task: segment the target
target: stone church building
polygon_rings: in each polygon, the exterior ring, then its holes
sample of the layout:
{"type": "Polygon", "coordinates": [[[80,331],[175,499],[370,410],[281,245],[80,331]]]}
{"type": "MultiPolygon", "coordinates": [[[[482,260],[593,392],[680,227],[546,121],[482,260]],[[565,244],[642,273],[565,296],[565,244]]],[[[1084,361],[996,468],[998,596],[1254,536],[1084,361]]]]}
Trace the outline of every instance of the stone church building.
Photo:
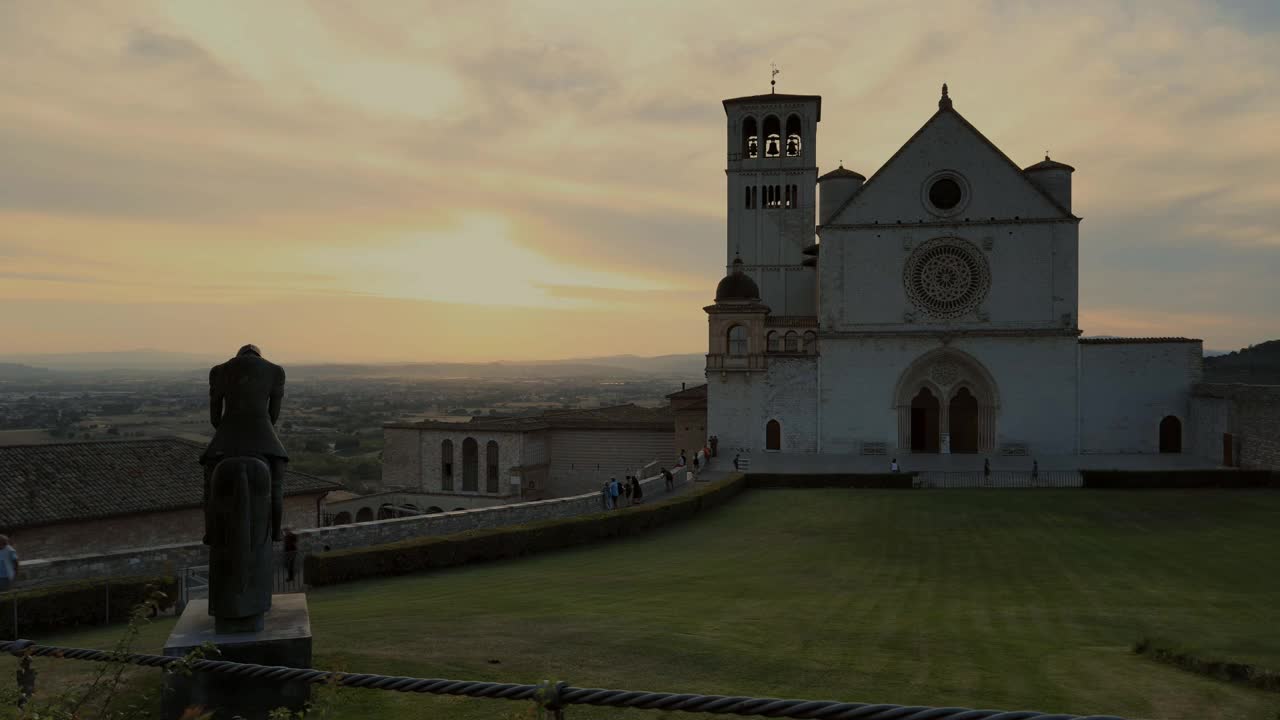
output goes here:
{"type": "Polygon", "coordinates": [[[1084,338],[1078,323],[1079,219],[1072,211],[1072,167],[1048,158],[1021,168],[956,111],[944,85],[936,111],[870,179],[844,166],[818,177],[816,149],[822,98],[810,95],[771,94],[727,99],[727,276],[719,283],[709,317],[707,432],[718,436],[724,451],[888,455],[951,453],[1059,455],[1182,452],[1192,389],[1201,375],[1202,341],[1183,338],[1084,338]]]}

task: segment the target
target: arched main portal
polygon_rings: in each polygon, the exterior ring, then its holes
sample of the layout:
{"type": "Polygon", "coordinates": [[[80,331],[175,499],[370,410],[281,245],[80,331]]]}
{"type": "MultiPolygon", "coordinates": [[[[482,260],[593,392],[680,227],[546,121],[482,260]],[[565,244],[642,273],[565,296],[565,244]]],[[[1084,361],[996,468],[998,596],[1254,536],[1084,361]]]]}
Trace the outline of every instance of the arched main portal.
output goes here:
{"type": "Polygon", "coordinates": [[[993,378],[983,365],[966,353],[950,348],[941,348],[920,356],[901,374],[892,400],[898,416],[898,448],[918,453],[980,453],[993,451],[996,445],[996,422],[999,406],[998,390],[993,378]]]}
{"type": "Polygon", "coordinates": [[[1182,435],[1181,422],[1176,416],[1167,416],[1161,420],[1159,428],[1159,453],[1182,453],[1182,435]]]}
{"type": "Polygon", "coordinates": [[[979,407],[977,399],[967,387],[962,387],[951,397],[949,405],[950,451],[954,453],[977,453],[979,449],[980,426],[979,421],[979,407]]]}
{"type": "Polygon", "coordinates": [[[922,388],[912,400],[910,412],[910,438],[912,452],[927,453],[938,453],[940,448],[940,411],[940,404],[938,400],[928,388],[922,388]]]}

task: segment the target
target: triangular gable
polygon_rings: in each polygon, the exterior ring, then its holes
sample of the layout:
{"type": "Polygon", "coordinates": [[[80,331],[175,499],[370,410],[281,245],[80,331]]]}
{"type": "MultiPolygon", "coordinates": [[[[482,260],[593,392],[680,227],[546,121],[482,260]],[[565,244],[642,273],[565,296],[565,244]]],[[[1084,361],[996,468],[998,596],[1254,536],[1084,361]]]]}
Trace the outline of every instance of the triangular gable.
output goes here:
{"type": "Polygon", "coordinates": [[[980,217],[995,216],[1003,219],[1019,212],[996,212],[991,209],[993,197],[982,192],[990,185],[1003,185],[1006,190],[999,195],[1000,204],[1022,206],[1022,217],[1078,219],[1027,178],[1019,166],[953,108],[940,108],[832,215],[827,226],[853,222],[847,217],[851,208],[885,207],[884,211],[872,213],[879,222],[931,222],[942,220],[926,212],[919,199],[921,184],[934,170],[949,169],[965,174],[971,185],[983,184],[974,188],[974,199],[962,216],[980,217]],[[972,140],[971,153],[959,149],[946,151],[949,156],[946,160],[931,158],[930,168],[912,168],[908,162],[921,159],[934,148],[920,149],[928,142],[936,146],[946,141],[948,133],[961,141],[972,140]],[[979,167],[956,167],[959,163],[979,167]]]}

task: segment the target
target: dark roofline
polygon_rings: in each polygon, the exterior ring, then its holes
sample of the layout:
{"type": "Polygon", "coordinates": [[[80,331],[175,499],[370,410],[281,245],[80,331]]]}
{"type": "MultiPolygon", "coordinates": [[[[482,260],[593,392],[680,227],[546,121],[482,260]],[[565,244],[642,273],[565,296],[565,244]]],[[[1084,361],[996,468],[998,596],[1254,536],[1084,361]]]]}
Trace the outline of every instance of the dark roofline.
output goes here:
{"type": "Polygon", "coordinates": [[[664,397],[668,399],[690,397],[705,396],[708,391],[708,383],[704,383],[668,394],[664,397]]]}
{"type": "Polygon", "coordinates": [[[842,213],[883,174],[886,169],[936,120],[945,113],[954,114],[959,121],[973,132],[1020,176],[1032,190],[1041,196],[1063,215],[1063,219],[1079,220],[1080,218],[1068,211],[1044,190],[1030,180],[1019,166],[954,108],[949,106],[939,108],[893,155],[877,169],[875,173],[835,210],[829,217],[832,221],[842,213]]]}
{"type": "Polygon", "coordinates": [[[737,97],[723,100],[723,105],[727,115],[730,105],[774,102],[778,103],[799,102],[816,102],[817,106],[815,121],[821,122],[821,95],[806,95],[775,93],[766,94],[737,97]]]}
{"type": "Polygon", "coordinates": [[[1203,340],[1183,337],[1082,337],[1077,340],[1081,344],[1093,344],[1097,345],[1110,344],[1186,344],[1203,343],[1203,340]]]}

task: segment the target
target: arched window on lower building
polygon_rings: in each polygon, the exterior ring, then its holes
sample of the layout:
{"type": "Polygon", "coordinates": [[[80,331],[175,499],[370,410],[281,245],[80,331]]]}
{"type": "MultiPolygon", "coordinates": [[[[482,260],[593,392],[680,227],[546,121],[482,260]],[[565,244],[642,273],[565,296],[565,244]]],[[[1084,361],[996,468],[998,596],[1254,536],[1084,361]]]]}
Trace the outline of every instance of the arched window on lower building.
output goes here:
{"type": "Polygon", "coordinates": [[[766,450],[776,451],[780,450],[781,442],[781,432],[780,423],[775,419],[770,419],[766,426],[766,450]]]}
{"type": "Polygon", "coordinates": [[[803,342],[802,351],[807,354],[815,354],[817,351],[817,334],[811,331],[806,331],[803,335],[802,340],[803,342]]]}
{"type": "Polygon", "coordinates": [[[343,511],[334,516],[332,521],[332,525],[343,525],[352,523],[352,517],[350,513],[351,512],[343,511]]]}
{"type": "Polygon", "coordinates": [[[355,519],[356,523],[367,522],[374,520],[374,513],[372,509],[368,507],[361,507],[356,514],[355,519]]]}
{"type": "Polygon", "coordinates": [[[794,331],[788,331],[784,338],[784,352],[791,353],[798,353],[800,349],[799,346],[799,335],[794,331]]]}
{"type": "Polygon", "coordinates": [[[767,340],[766,347],[768,352],[777,352],[781,351],[781,336],[779,332],[775,331],[770,331],[767,335],[767,340]]]}
{"type": "Polygon", "coordinates": [[[463,475],[462,484],[462,491],[478,492],[478,442],[473,438],[468,437],[463,441],[462,448],[463,475]]]}
{"type": "Polygon", "coordinates": [[[491,440],[486,445],[486,492],[495,493],[499,492],[499,444],[495,441],[491,440]]]}
{"type": "Polygon", "coordinates": [[[398,516],[398,514],[393,506],[385,505],[378,509],[377,519],[381,520],[393,518],[398,516]]]}
{"type": "Polygon", "coordinates": [[[445,491],[452,491],[454,486],[454,471],[453,444],[451,440],[445,439],[441,445],[441,489],[445,491]]]}
{"type": "Polygon", "coordinates": [[[1159,432],[1159,453],[1182,453],[1182,431],[1181,422],[1176,416],[1167,416],[1160,421],[1159,432]]]}
{"type": "Polygon", "coordinates": [[[728,355],[737,357],[746,356],[748,353],[748,339],[746,327],[741,325],[734,325],[728,332],[728,355]]]}

